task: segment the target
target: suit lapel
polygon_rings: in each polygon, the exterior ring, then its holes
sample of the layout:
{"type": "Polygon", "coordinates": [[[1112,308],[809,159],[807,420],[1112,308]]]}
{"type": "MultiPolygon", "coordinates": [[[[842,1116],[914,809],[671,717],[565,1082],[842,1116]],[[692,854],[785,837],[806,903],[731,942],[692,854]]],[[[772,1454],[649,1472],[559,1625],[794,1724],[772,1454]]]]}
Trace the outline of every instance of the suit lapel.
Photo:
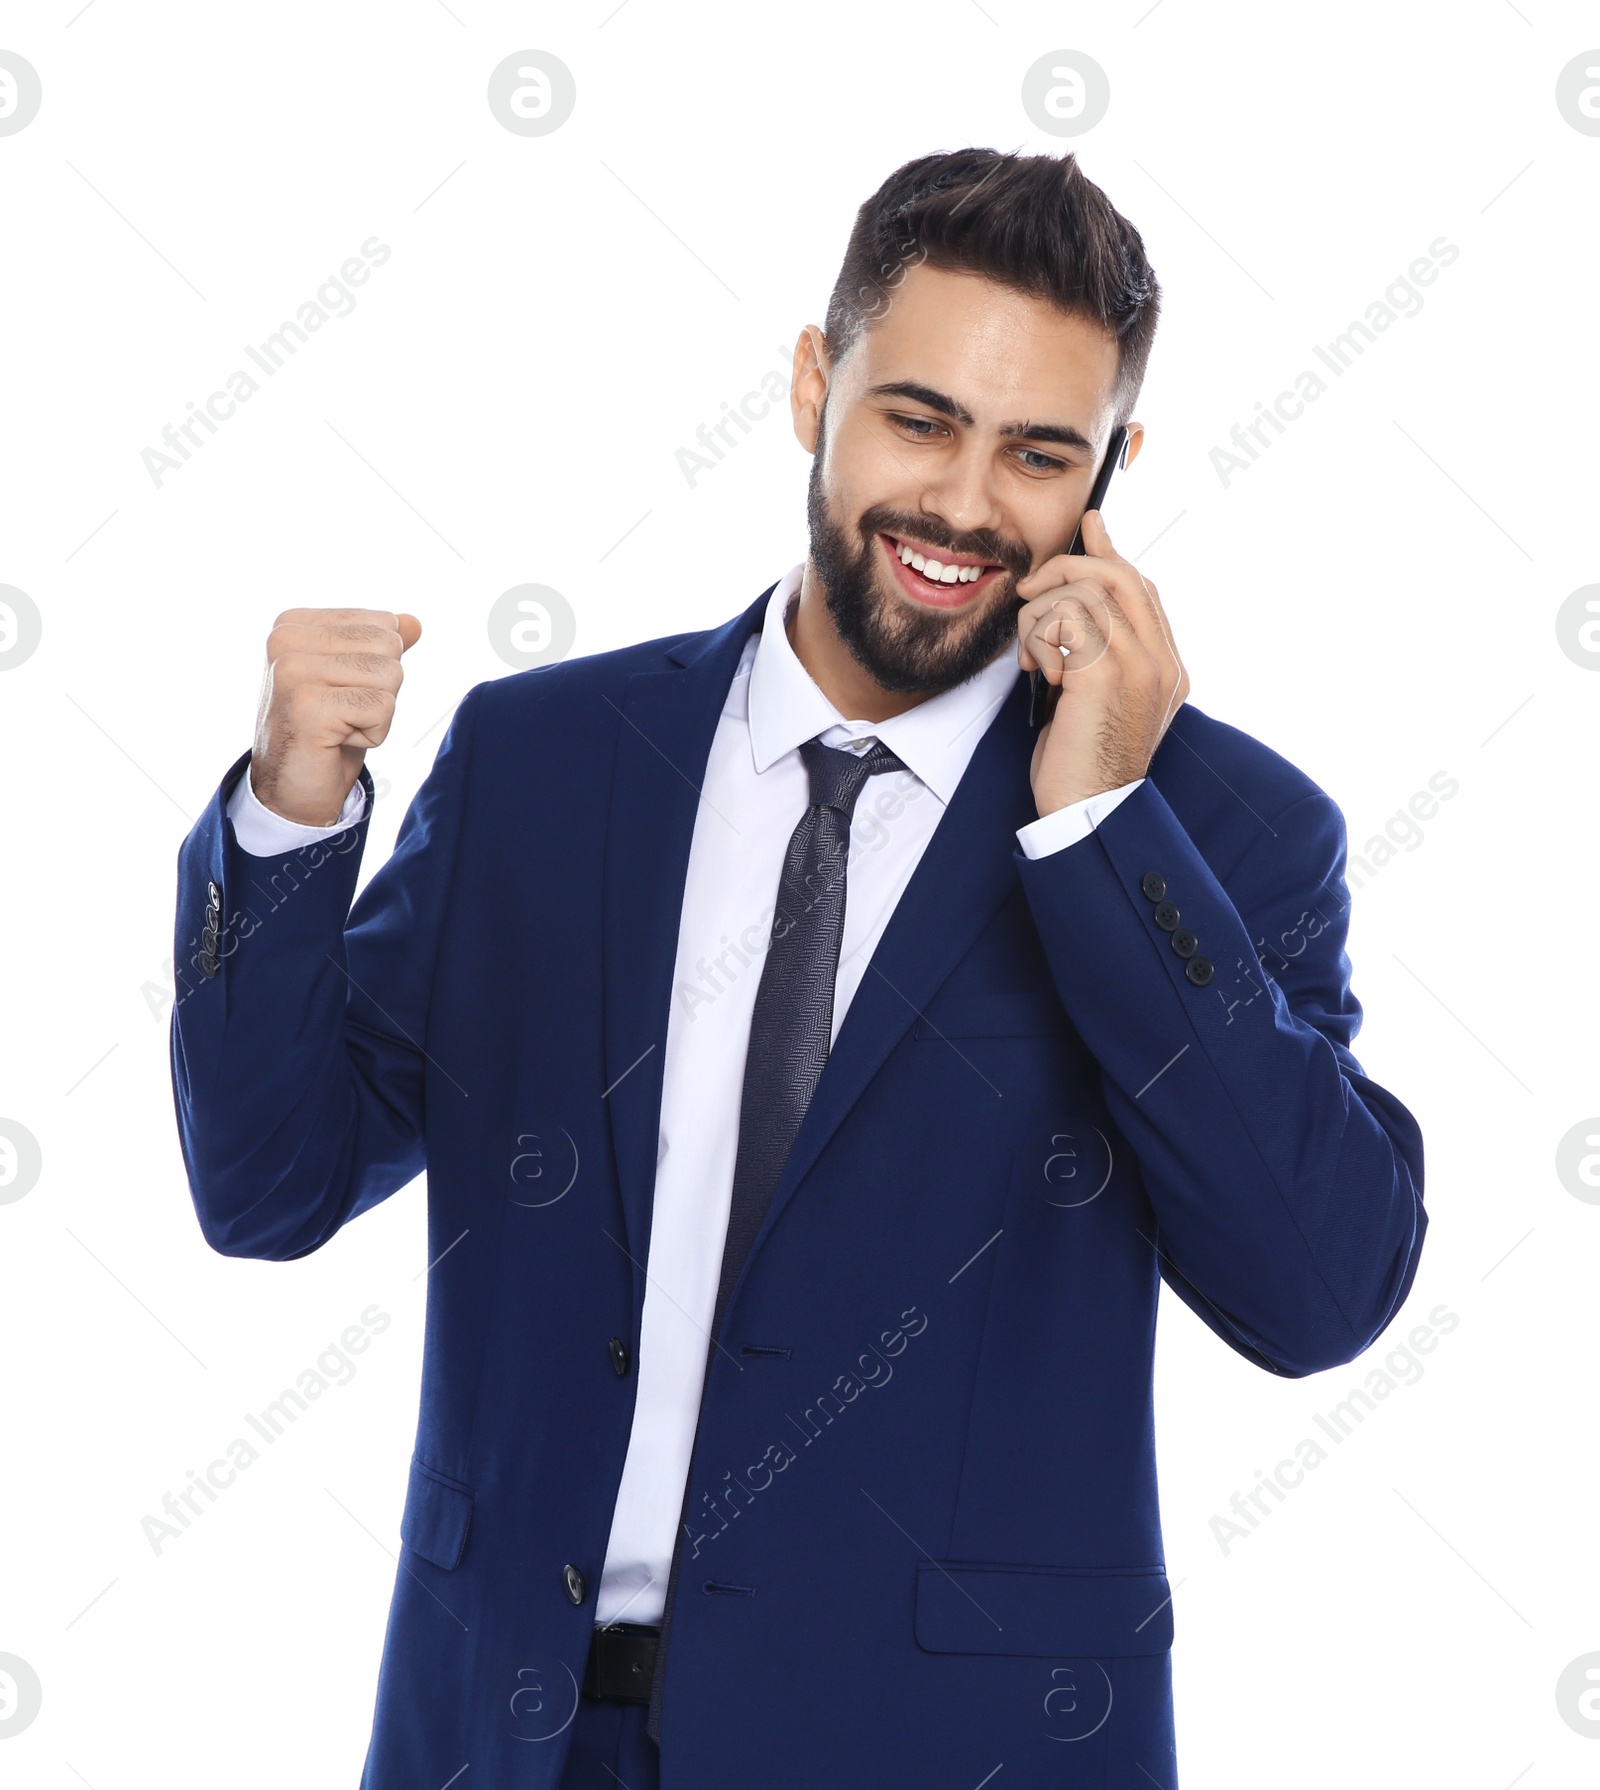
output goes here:
{"type": "Polygon", "coordinates": [[[668,651],[672,669],[633,676],[620,703],[618,745],[609,802],[603,887],[604,1091],[621,1190],[627,1251],[634,1265],[635,1300],[642,1305],[657,1154],[664,1057],[679,926],[696,814],[712,741],[745,640],[761,623],[770,588],[745,613],[723,627],[668,651]]]}

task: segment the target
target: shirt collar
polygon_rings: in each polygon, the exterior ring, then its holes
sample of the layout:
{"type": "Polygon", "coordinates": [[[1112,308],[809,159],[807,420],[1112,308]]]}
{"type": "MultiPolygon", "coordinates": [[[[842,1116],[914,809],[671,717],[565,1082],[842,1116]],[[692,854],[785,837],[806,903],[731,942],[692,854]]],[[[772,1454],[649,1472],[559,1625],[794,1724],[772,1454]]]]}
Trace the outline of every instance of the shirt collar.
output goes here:
{"type": "Polygon", "coordinates": [[[768,603],[750,670],[747,717],[754,764],[758,774],[807,740],[837,729],[844,730],[824,742],[835,746],[850,738],[876,738],[890,749],[944,803],[949,803],[979,740],[1019,675],[1014,648],[1008,646],[968,681],[881,722],[849,720],[836,709],[799,661],[787,636],[786,611],[799,592],[804,565],[796,565],[775,588],[768,603]]]}

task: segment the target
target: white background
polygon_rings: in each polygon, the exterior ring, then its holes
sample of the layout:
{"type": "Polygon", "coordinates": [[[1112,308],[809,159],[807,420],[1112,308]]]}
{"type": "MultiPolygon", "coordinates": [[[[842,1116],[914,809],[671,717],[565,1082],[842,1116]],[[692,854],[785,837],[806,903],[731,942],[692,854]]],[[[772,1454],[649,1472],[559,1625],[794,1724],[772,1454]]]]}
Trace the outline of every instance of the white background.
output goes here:
{"type": "Polygon", "coordinates": [[[938,147],[1069,148],[1143,234],[1166,304],[1139,414],[1149,440],[1107,509],[1118,546],[1158,579],[1202,707],[1273,744],[1337,797],[1358,846],[1442,770],[1461,788],[1357,897],[1351,951],[1368,1018],[1357,1053],[1423,1122],[1432,1228],[1397,1339],[1442,1303],[1459,1326],[1256,1531],[1224,1553],[1210,1524],[1383,1357],[1297,1383],[1263,1376],[1167,1301],[1159,1357],[1162,1493],[1177,1620],[1175,1687],[1184,1790],[1439,1783],[1466,1790],[1592,1785],[1600,1749],[1560,1720],[1555,1680],[1600,1641],[1594,1474],[1600,1208],[1571,1197],[1554,1172],[1558,1139],[1599,1108],[1593,1028],[1599,954],[1592,798],[1600,679],[1558,650],[1555,611],[1594,578],[1595,226],[1600,145],[1557,113],[1556,73],[1600,40],[1593,8],[1529,0],[1335,9],[952,0],[761,9],[715,0],[523,6],[468,0],[236,7],[67,0],[7,7],[0,42],[40,70],[43,110],[0,148],[4,401],[0,574],[43,612],[40,650],[0,678],[0,839],[5,840],[0,1115],[27,1126],[44,1152],[38,1186],[0,1211],[4,1559],[0,1643],[42,1678],[43,1713],[0,1752],[16,1787],[355,1783],[367,1735],[415,1413],[425,1248],[420,1182],[292,1266],[212,1255],[195,1226],[171,1117],[165,988],[177,843],[251,733],[266,629],[286,605],[357,603],[421,616],[365,865],[379,865],[460,695],[506,669],[488,645],[487,609],[513,583],[551,584],[576,610],[580,653],[725,620],[803,555],[805,458],[776,410],[691,488],[673,454],[774,368],[824,307],[856,205],[902,160],[938,147]],[[339,1385],[158,1556],[140,1524],[372,1303],[394,1320],[339,1385]],[[139,457],[375,233],[394,253],[334,321],[158,489],[139,457]],[[1207,458],[1442,234],[1460,258],[1256,464],[1225,487],[1207,458]],[[1110,112],[1075,143],[1040,134],[1020,106],[1023,71],[1060,47],[1089,53],[1110,75],[1110,112]],[[488,71],[525,47],[557,54],[577,77],[576,111],[549,137],[510,135],[486,107],[488,71]]]}

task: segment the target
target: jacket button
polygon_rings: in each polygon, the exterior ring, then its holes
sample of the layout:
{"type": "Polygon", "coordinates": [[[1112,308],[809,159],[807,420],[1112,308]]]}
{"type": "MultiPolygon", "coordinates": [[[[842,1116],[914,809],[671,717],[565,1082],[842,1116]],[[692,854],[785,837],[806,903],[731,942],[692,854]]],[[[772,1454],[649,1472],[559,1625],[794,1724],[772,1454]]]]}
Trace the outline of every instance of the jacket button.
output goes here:
{"type": "Polygon", "coordinates": [[[1161,930],[1170,933],[1177,929],[1181,918],[1180,911],[1172,902],[1163,900],[1154,909],[1153,916],[1155,923],[1161,930]]]}
{"type": "Polygon", "coordinates": [[[1197,949],[1198,943],[1197,935],[1191,928],[1181,927],[1171,934],[1170,942],[1173,950],[1181,958],[1188,959],[1193,957],[1197,949]]]}
{"type": "Polygon", "coordinates": [[[1210,959],[1197,955],[1190,957],[1185,966],[1185,976],[1194,986],[1201,987],[1206,986],[1212,981],[1214,974],[1214,967],[1210,959]]]}
{"type": "Polygon", "coordinates": [[[1166,885],[1164,880],[1158,873],[1150,872],[1142,877],[1140,887],[1145,897],[1153,902],[1161,902],[1166,896],[1166,885]]]}
{"type": "Polygon", "coordinates": [[[630,1356],[627,1347],[619,1337],[613,1336],[609,1339],[608,1349],[612,1366],[618,1378],[627,1376],[630,1365],[630,1356]]]}
{"type": "Polygon", "coordinates": [[[586,1593],[586,1585],[583,1576],[575,1566],[569,1563],[563,1567],[563,1580],[566,1594],[572,1604],[576,1606],[583,1603],[586,1593]]]}

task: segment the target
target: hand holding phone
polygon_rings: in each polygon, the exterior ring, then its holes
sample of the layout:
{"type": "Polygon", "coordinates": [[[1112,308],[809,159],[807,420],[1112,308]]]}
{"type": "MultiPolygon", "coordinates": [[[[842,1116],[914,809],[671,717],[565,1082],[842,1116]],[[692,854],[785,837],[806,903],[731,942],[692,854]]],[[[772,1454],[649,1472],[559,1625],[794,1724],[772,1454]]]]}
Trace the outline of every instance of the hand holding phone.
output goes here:
{"type": "MultiPolygon", "coordinates": [[[[1126,464],[1130,436],[1126,426],[1120,425],[1112,432],[1104,459],[1095,477],[1084,511],[1101,510],[1114,473],[1126,464]]],[[[1039,669],[1031,673],[1030,726],[1038,730],[1050,720],[1061,693],[1061,686],[1050,684],[1039,669]]],[[[1070,556],[1082,553],[1082,517],[1066,550],[1070,556]]]]}
{"type": "Polygon", "coordinates": [[[1061,689],[1064,697],[1036,733],[1029,783],[1041,818],[1106,792],[1123,790],[1145,778],[1166,731],[1188,697],[1190,684],[1156,584],[1119,550],[1099,508],[1082,516],[1083,553],[1050,555],[1016,583],[1023,605],[1017,616],[1018,665],[1027,672],[1039,668],[1052,690],[1061,689]]]}

